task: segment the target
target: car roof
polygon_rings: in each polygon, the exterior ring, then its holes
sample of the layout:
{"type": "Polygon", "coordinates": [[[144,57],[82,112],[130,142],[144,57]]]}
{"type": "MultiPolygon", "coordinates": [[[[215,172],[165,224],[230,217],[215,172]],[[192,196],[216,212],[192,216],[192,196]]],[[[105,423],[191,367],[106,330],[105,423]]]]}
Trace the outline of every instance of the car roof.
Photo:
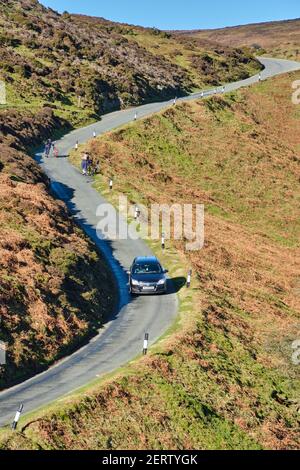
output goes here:
{"type": "Polygon", "coordinates": [[[138,263],[151,262],[159,263],[158,259],[154,256],[150,256],[148,257],[137,257],[134,261],[134,263],[138,263]]]}

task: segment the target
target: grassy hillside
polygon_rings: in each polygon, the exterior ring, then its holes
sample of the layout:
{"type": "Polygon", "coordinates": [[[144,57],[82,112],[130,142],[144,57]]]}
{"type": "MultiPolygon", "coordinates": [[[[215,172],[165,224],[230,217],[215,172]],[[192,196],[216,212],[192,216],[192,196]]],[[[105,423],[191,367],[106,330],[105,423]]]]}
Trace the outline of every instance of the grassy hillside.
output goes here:
{"type": "Polygon", "coordinates": [[[115,302],[114,285],[105,262],[88,240],[72,221],[64,204],[55,200],[50,195],[48,180],[33,159],[26,155],[26,147],[40,142],[42,138],[48,136],[65,123],[54,117],[51,110],[45,109],[39,113],[0,112],[0,291],[0,340],[8,344],[7,365],[0,370],[0,389],[16,383],[43,370],[59,358],[75,349],[96,333],[103,323],[104,317],[113,310],[115,302]]]}
{"type": "Polygon", "coordinates": [[[183,70],[192,87],[188,91],[193,91],[202,87],[238,80],[254,74],[260,67],[256,60],[253,60],[253,56],[248,50],[244,49],[221,46],[214,41],[200,40],[196,38],[189,38],[182,36],[178,36],[170,32],[166,32],[153,28],[145,28],[129,25],[116,23],[112,23],[106,20],[88,17],[80,15],[76,16],[73,15],[71,19],[81,26],[85,24],[97,34],[101,29],[110,32],[116,32],[124,38],[130,47],[138,47],[155,57],[158,62],[163,59],[168,63],[183,70]]]}
{"type": "Polygon", "coordinates": [[[66,14],[62,15],[44,7],[35,0],[0,0],[0,78],[6,82],[9,108],[39,108],[44,105],[51,106],[59,116],[66,118],[73,124],[77,125],[96,118],[105,112],[152,100],[166,99],[185,94],[206,83],[214,83],[248,76],[259,69],[259,63],[248,53],[228,48],[221,49],[209,43],[204,47],[197,46],[197,41],[179,41],[167,34],[156,30],[146,30],[113,23],[100,19],[66,14]]]}
{"type": "Polygon", "coordinates": [[[194,37],[203,40],[212,40],[231,47],[240,47],[247,46],[260,53],[264,53],[276,57],[296,60],[300,60],[300,18],[294,20],[290,20],[246,25],[213,30],[206,30],[178,32],[189,37],[194,37]]]}
{"type": "MultiPolygon", "coordinates": [[[[93,141],[86,147],[102,160],[102,174],[96,177],[95,186],[115,202],[119,193],[126,193],[132,202],[206,203],[206,240],[204,250],[186,253],[181,242],[168,246],[166,255],[158,254],[172,266],[171,259],[185,266],[194,266],[193,303],[189,309],[182,309],[181,328],[151,355],[131,368],[129,375],[115,379],[57,407],[52,413],[37,414],[21,432],[2,440],[2,448],[109,449],[186,449],[190,448],[211,449],[299,449],[299,367],[291,364],[292,342],[299,337],[300,326],[299,281],[299,183],[300,173],[299,146],[300,109],[290,103],[290,82],[300,78],[297,72],[288,77],[281,77],[238,92],[173,107],[155,116],[130,125],[93,141]],[[115,181],[113,195],[107,191],[107,178],[113,173],[115,181]]],[[[72,160],[78,164],[78,157],[73,153],[72,160]]]]}

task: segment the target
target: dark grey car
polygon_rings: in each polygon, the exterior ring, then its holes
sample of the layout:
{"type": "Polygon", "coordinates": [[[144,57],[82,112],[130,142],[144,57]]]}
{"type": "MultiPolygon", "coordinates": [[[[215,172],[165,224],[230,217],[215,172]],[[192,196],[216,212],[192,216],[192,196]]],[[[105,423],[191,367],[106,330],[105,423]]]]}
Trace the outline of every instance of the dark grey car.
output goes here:
{"type": "Polygon", "coordinates": [[[143,295],[163,294],[167,292],[167,277],[166,275],[168,271],[163,268],[157,258],[153,257],[137,257],[134,261],[130,270],[129,275],[129,281],[130,291],[132,294],[143,295]]]}

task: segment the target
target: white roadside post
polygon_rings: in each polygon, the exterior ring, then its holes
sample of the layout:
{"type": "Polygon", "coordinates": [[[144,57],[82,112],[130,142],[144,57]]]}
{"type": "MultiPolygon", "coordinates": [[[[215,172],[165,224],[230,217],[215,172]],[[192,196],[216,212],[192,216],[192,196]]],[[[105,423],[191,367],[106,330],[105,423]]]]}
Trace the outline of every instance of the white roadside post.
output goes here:
{"type": "Polygon", "coordinates": [[[109,187],[112,192],[113,186],[113,182],[112,178],[110,178],[109,183],[109,187]]]}
{"type": "Polygon", "coordinates": [[[191,284],[192,272],[191,268],[188,273],[187,280],[187,287],[190,288],[191,284]]]}
{"type": "Polygon", "coordinates": [[[136,221],[139,217],[140,215],[140,210],[138,206],[135,206],[135,213],[134,218],[136,221]]]}
{"type": "Polygon", "coordinates": [[[0,341],[0,369],[1,371],[1,366],[4,366],[6,363],[6,344],[2,341],[0,341]]]}
{"type": "Polygon", "coordinates": [[[134,121],[136,121],[138,116],[137,112],[135,112],[134,119],[134,121]]]}
{"type": "Polygon", "coordinates": [[[77,151],[79,147],[79,145],[78,141],[76,141],[75,146],[75,150],[77,151]]]}
{"type": "Polygon", "coordinates": [[[201,94],[201,98],[205,97],[204,96],[204,92],[202,90],[201,94]]]}
{"type": "Polygon", "coordinates": [[[96,133],[97,132],[93,131],[93,138],[96,138],[96,133]]]}
{"type": "Polygon", "coordinates": [[[165,235],[166,234],[162,233],[161,242],[162,249],[165,250],[165,235]]]}
{"type": "Polygon", "coordinates": [[[143,355],[147,355],[148,349],[149,334],[147,332],[145,335],[143,347],[143,355]]]}
{"type": "Polygon", "coordinates": [[[22,411],[23,411],[24,406],[22,403],[19,407],[18,411],[17,411],[13,422],[11,426],[12,429],[15,430],[16,430],[19,420],[21,416],[22,411]]]}

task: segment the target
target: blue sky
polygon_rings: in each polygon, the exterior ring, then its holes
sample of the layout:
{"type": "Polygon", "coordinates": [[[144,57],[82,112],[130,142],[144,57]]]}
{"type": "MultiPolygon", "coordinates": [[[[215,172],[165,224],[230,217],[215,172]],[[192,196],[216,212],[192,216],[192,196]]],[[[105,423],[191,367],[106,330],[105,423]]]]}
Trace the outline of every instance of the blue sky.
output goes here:
{"type": "Polygon", "coordinates": [[[300,17],[300,0],[251,0],[247,2],[242,0],[215,0],[211,1],[193,0],[98,0],[40,0],[42,4],[60,12],[65,11],[103,17],[111,20],[146,26],[153,26],[163,29],[189,29],[212,28],[266,21],[294,18],[300,17]]]}

